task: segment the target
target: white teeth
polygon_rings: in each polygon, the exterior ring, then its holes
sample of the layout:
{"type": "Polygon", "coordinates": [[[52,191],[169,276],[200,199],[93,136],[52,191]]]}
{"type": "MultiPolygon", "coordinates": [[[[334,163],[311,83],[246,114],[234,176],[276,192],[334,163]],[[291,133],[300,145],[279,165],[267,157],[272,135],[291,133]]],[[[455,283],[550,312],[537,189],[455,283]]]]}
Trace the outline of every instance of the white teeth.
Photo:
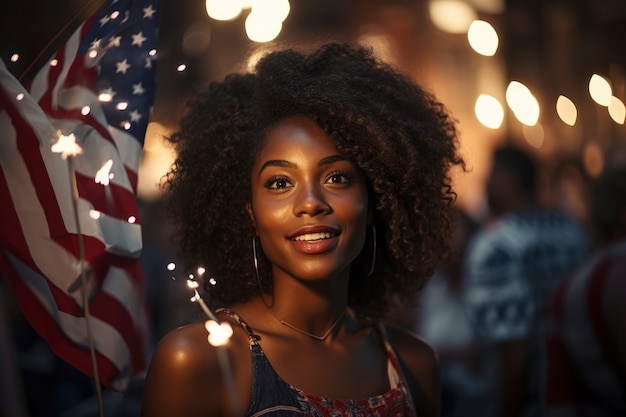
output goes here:
{"type": "Polygon", "coordinates": [[[332,237],[332,234],[329,232],[321,232],[317,233],[312,233],[300,235],[295,237],[294,240],[297,241],[313,241],[317,240],[328,239],[332,237]]]}

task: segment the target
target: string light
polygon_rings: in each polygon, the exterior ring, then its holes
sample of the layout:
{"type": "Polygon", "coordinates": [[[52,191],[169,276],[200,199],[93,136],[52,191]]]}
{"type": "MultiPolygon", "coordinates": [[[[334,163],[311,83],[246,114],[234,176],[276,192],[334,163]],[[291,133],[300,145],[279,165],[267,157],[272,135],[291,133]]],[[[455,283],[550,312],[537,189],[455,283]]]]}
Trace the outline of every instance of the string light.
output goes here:
{"type": "Polygon", "coordinates": [[[291,7],[288,0],[206,0],[205,4],[208,16],[216,20],[225,21],[233,20],[240,16],[244,9],[250,9],[250,12],[246,18],[244,25],[246,33],[249,39],[255,42],[262,43],[268,42],[276,38],[282,30],[282,23],[288,17],[291,7]]]}
{"type": "Polygon", "coordinates": [[[530,126],[534,126],[537,122],[539,117],[540,111],[539,103],[527,87],[519,81],[512,81],[507,88],[506,93],[506,101],[509,106],[518,120],[525,125],[530,126]]]}
{"type": "Polygon", "coordinates": [[[610,102],[608,106],[608,111],[611,118],[618,124],[623,125],[626,119],[626,108],[623,102],[618,98],[612,95],[610,102]]]}
{"type": "Polygon", "coordinates": [[[612,89],[608,81],[603,77],[597,74],[593,74],[590,79],[589,84],[589,92],[592,99],[598,104],[603,106],[607,106],[610,104],[612,96],[612,89]]]}
{"type": "Polygon", "coordinates": [[[481,94],[477,99],[475,105],[475,114],[480,123],[489,128],[496,129],[500,127],[504,118],[504,111],[502,106],[496,98],[486,94],[481,94]]]}
{"type": "Polygon", "coordinates": [[[464,1],[456,0],[431,0],[429,4],[429,11],[430,19],[437,28],[445,32],[455,34],[462,34],[467,32],[472,22],[477,19],[477,13],[471,6],[464,1]]]}
{"type": "Polygon", "coordinates": [[[223,21],[228,21],[233,20],[239,16],[242,10],[242,2],[239,0],[206,0],[205,6],[208,16],[216,20],[223,21]]]}
{"type": "Polygon", "coordinates": [[[556,110],[559,117],[563,122],[570,126],[574,126],[576,122],[577,118],[577,109],[573,101],[566,97],[562,95],[560,95],[557,100],[556,105],[556,110]]]}
{"type": "Polygon", "coordinates": [[[526,141],[532,146],[538,149],[542,147],[544,140],[545,136],[543,126],[538,122],[533,125],[523,125],[522,130],[523,128],[523,134],[526,141]]]}
{"type": "Polygon", "coordinates": [[[246,34],[250,40],[261,43],[268,42],[276,38],[282,29],[282,22],[278,20],[267,19],[262,15],[250,13],[246,19],[245,26],[246,34]]]}
{"type": "Polygon", "coordinates": [[[494,56],[498,48],[499,42],[498,34],[491,24],[482,20],[474,20],[469,27],[467,35],[469,43],[473,50],[482,55],[487,56],[494,56]]]}

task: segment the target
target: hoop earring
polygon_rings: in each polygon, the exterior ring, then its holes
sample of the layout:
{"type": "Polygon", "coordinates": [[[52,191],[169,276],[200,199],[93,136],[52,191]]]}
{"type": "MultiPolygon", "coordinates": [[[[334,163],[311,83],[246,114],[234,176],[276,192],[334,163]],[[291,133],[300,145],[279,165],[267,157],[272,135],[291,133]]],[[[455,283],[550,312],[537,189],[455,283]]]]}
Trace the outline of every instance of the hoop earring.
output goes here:
{"type": "Polygon", "coordinates": [[[253,257],[255,272],[258,283],[261,290],[262,291],[263,289],[261,283],[259,271],[258,266],[258,262],[256,244],[256,236],[254,236],[252,241],[253,257]]]}
{"type": "Polygon", "coordinates": [[[373,242],[373,249],[372,262],[370,270],[368,274],[368,278],[373,274],[376,262],[377,244],[376,230],[374,225],[372,224],[371,223],[373,242]]]}
{"type": "Polygon", "coordinates": [[[256,235],[252,240],[253,257],[255,272],[256,277],[260,292],[260,296],[266,308],[270,309],[271,305],[266,301],[264,294],[264,290],[262,285],[259,271],[258,267],[258,263],[256,243],[256,235]]]}

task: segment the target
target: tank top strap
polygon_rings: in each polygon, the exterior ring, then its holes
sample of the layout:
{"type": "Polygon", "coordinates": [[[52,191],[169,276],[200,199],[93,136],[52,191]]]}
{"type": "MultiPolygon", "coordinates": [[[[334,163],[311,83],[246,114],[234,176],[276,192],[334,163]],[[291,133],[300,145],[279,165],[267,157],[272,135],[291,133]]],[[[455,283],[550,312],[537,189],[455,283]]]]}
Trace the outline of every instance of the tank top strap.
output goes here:
{"type": "Polygon", "coordinates": [[[258,346],[258,340],[260,340],[260,337],[254,333],[250,326],[246,323],[244,319],[240,317],[237,313],[227,308],[220,308],[215,311],[217,313],[223,313],[227,315],[237,322],[246,332],[248,334],[249,338],[250,347],[258,346]]]}
{"type": "Polygon", "coordinates": [[[387,332],[383,323],[377,322],[375,327],[384,343],[388,356],[388,365],[387,367],[388,377],[391,388],[399,388],[405,395],[411,407],[414,407],[414,400],[412,397],[406,377],[403,372],[401,363],[397,353],[390,343],[387,332]]]}

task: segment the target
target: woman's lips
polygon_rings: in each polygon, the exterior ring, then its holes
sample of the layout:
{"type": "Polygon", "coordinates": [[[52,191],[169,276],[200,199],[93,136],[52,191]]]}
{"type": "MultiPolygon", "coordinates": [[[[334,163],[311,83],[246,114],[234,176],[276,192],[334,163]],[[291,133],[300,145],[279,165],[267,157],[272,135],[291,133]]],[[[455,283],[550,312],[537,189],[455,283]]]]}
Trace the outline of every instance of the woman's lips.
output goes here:
{"type": "Polygon", "coordinates": [[[307,254],[317,254],[326,252],[333,249],[337,245],[339,232],[333,229],[316,227],[306,230],[302,230],[292,236],[289,240],[293,247],[300,252],[307,254]]]}

